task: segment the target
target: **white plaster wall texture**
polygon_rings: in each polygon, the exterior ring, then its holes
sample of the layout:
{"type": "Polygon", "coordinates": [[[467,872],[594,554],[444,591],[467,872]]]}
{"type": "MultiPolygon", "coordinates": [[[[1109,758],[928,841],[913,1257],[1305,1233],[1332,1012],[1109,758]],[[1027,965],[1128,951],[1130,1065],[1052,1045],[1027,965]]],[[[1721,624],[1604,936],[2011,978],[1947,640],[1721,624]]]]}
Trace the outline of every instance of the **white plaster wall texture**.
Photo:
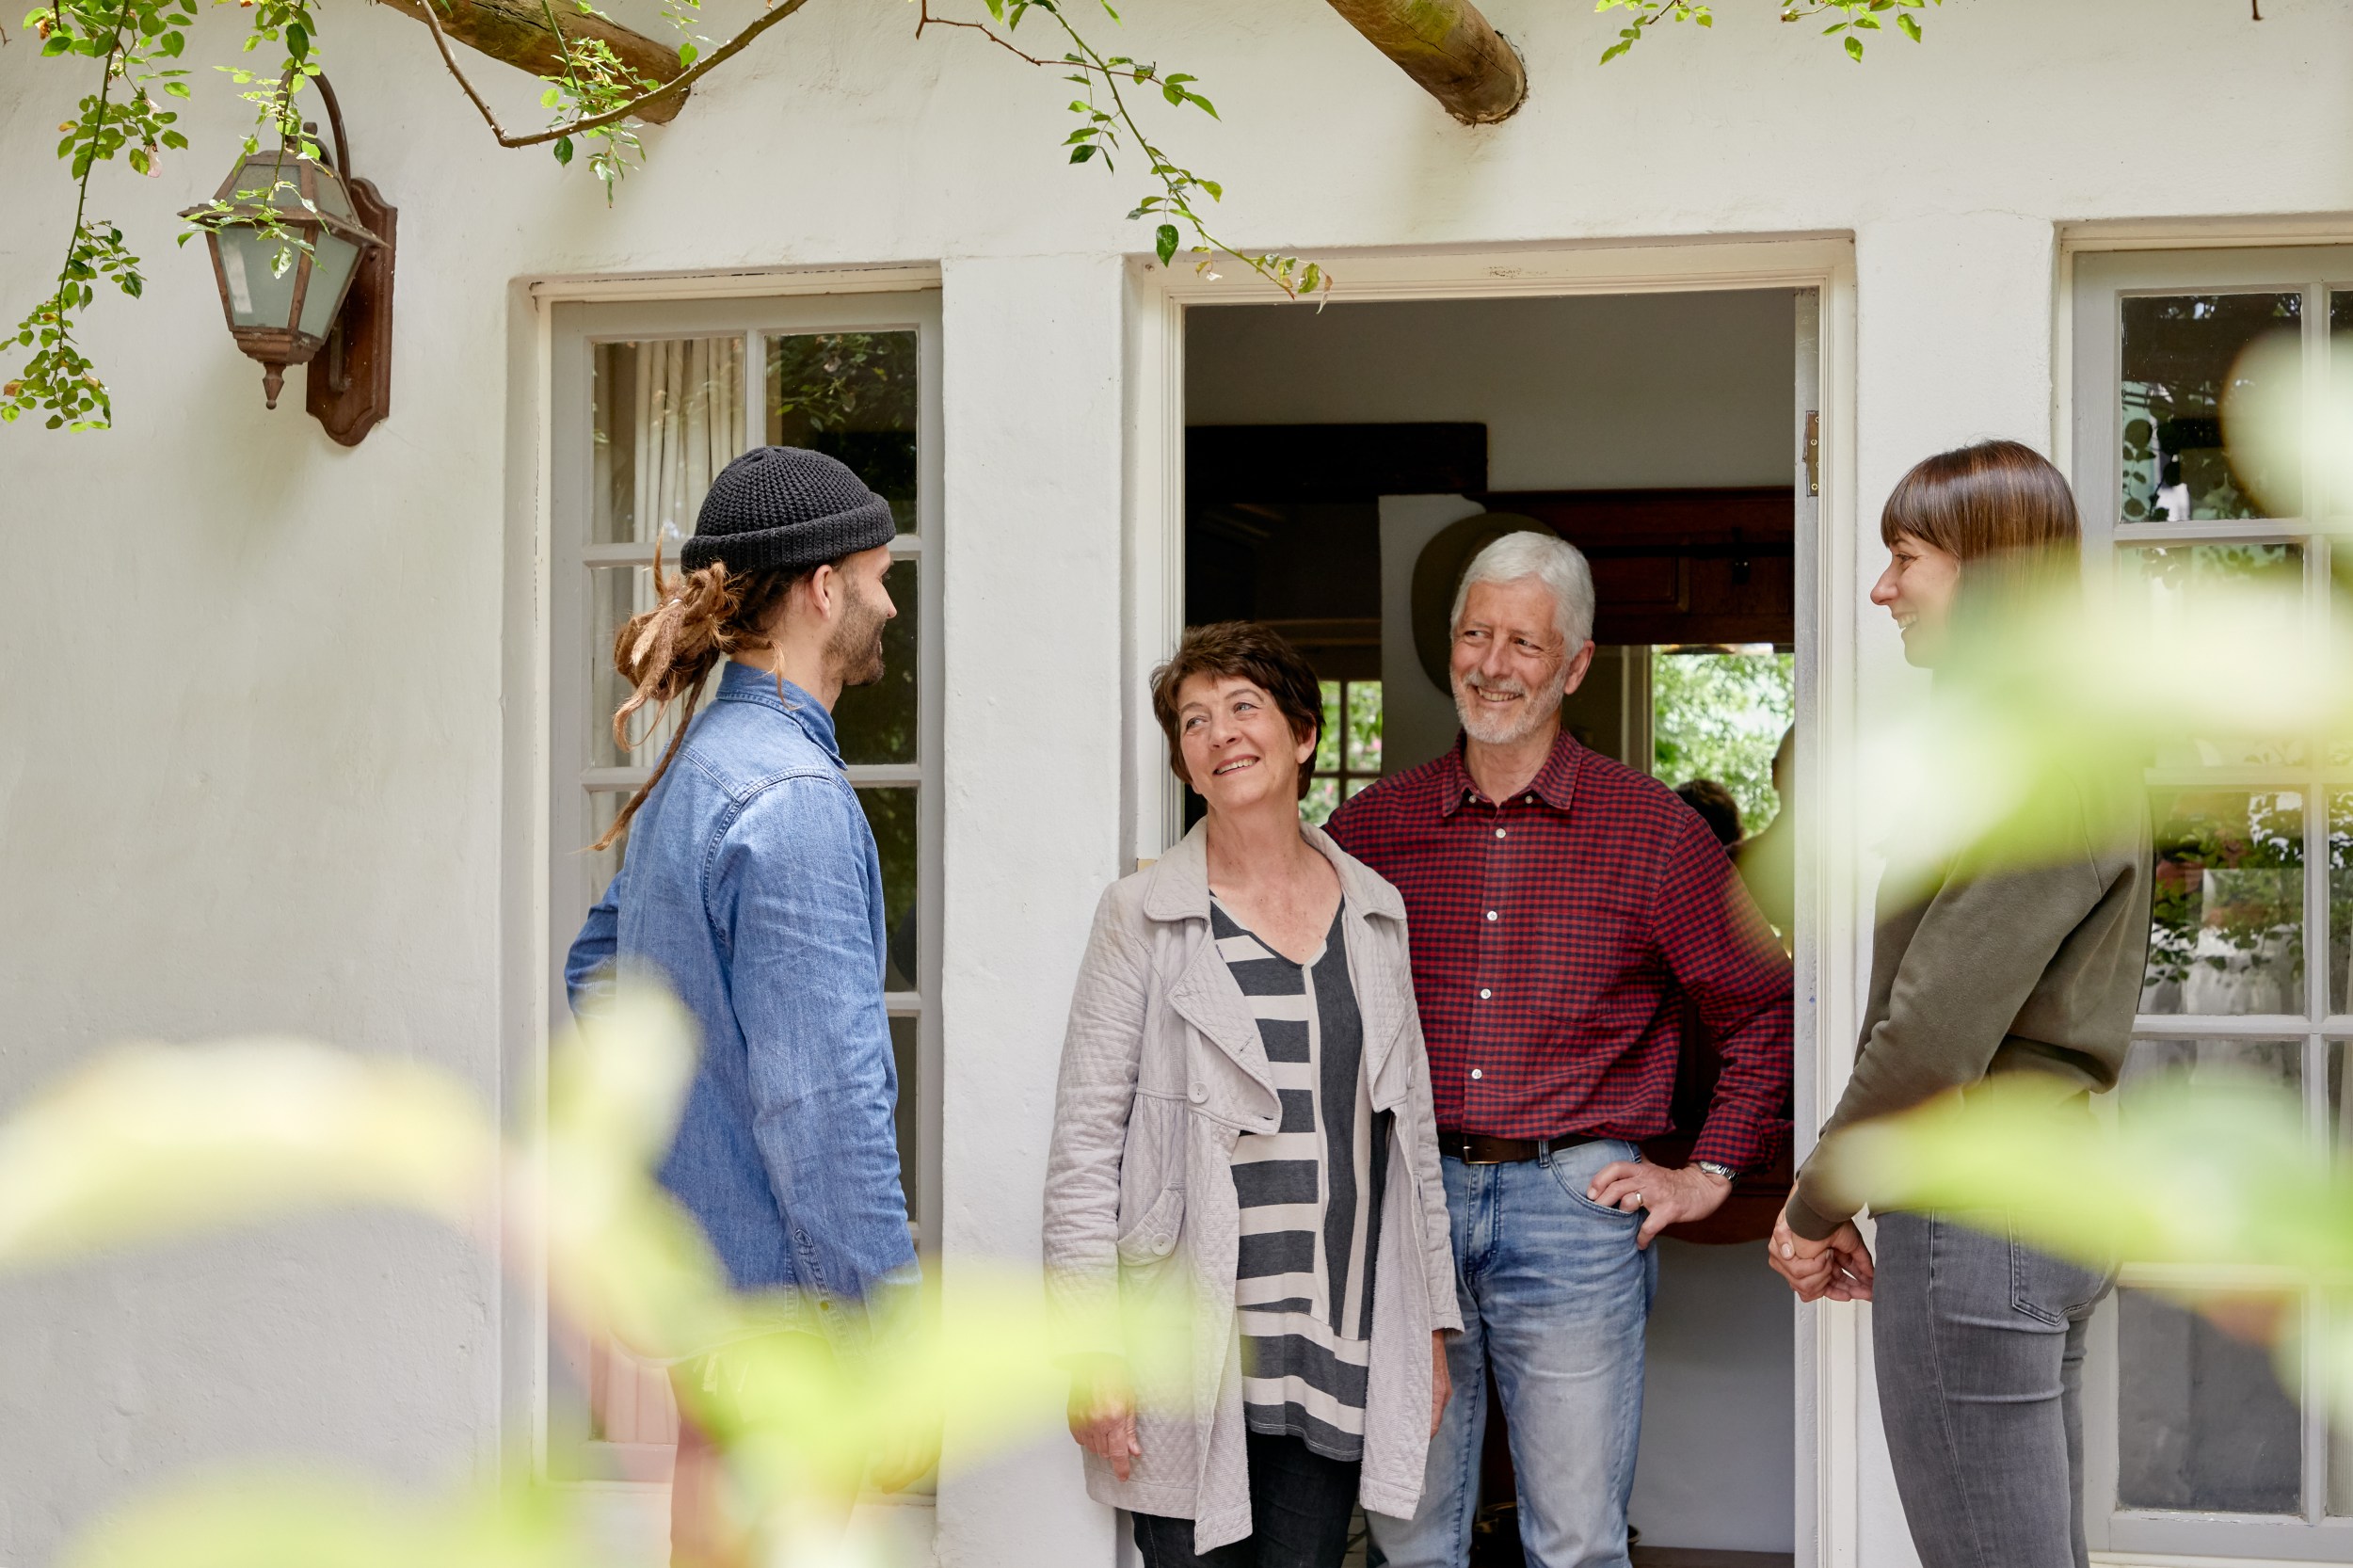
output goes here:
{"type": "MultiPolygon", "coordinates": [[[[1032,1244],[1038,1094],[1088,902],[1115,865],[1120,400],[1115,257],[1145,242],[1121,216],[1142,184],[1063,164],[1064,88],[965,35],[912,39],[908,7],[809,7],[703,88],[610,208],[580,169],[491,149],[415,24],[382,8],[327,12],[359,165],[403,211],[394,418],[353,453],[330,446],[294,407],[264,412],[252,366],[230,351],[200,251],[172,249],[170,213],[215,188],[243,116],[211,68],[234,59],[232,13],[207,13],[191,55],[196,150],[146,181],[104,170],[94,201],[150,260],[147,298],[101,302],[83,337],[114,383],[120,427],[104,438],[0,429],[0,991],[10,1006],[0,1104],[112,1038],[291,1029],[444,1064],[497,1093],[502,998],[546,983],[530,942],[500,921],[504,763],[530,733],[529,694],[501,686],[509,479],[509,305],[514,280],[564,273],[948,260],[952,560],[981,582],[950,593],[950,1085],[1008,1114],[1000,1164],[951,1164],[951,1243],[1016,1256],[1032,1244]]],[[[1321,8],[1206,1],[1135,8],[1120,46],[1199,72],[1225,117],[1171,124],[1171,151],[1227,183],[1220,227],[1239,242],[1312,249],[1347,266],[1345,249],[1761,232],[1853,232],[1860,264],[1863,514],[1909,460],[1953,439],[1995,430],[2048,436],[2052,224],[2105,217],[2341,213],[2353,187],[2353,0],[2284,2],[2260,25],[2220,0],[1981,0],[1934,15],[1926,47],[1883,39],[1861,69],[1764,9],[1730,11],[1710,34],[1666,32],[1606,71],[1592,66],[1614,22],[1545,0],[1489,0],[1534,65],[1535,97],[1516,120],[1475,133],[1456,127],[1321,8]],[[2194,60],[2194,103],[2151,92],[2194,60]]],[[[494,1272],[445,1237],[398,1221],[345,1219],[149,1254],[0,1286],[19,1353],[0,1360],[1,1559],[37,1563],[105,1500],[192,1464],[258,1452],[345,1459],[417,1481],[449,1479],[498,1450],[498,1301],[494,1272]]],[[[13,322],[44,289],[72,209],[50,150],[89,72],[39,57],[22,38],[0,54],[0,315],[13,322]]],[[[987,1498],[942,1499],[955,1562],[1099,1561],[1110,1528],[1073,1502],[1067,1466],[1006,1484],[1045,1533],[1028,1537],[987,1498]]],[[[531,86],[488,63],[477,70],[509,124],[534,120],[531,86]]],[[[1869,692],[1892,667],[1892,642],[1871,626],[1855,653],[1869,692]]],[[[713,0],[714,33],[754,14],[748,0],[713,0]]]]}

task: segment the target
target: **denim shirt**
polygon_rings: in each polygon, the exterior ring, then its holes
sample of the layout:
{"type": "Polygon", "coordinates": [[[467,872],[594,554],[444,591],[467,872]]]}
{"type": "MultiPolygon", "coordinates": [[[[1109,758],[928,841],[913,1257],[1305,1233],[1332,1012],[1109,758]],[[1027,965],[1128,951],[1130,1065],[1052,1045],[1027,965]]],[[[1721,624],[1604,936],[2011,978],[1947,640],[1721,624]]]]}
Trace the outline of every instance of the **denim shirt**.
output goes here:
{"type": "Polygon", "coordinates": [[[677,1134],[658,1178],[699,1221],[739,1290],[791,1289],[800,1304],[795,1326],[813,1326],[844,1350],[866,1341],[868,1313],[840,1310],[853,1301],[879,1309],[876,1286],[912,1284],[916,1269],[895,1143],[896,1076],[883,993],[886,928],[878,849],[842,767],[830,713],[805,692],[773,675],[729,662],[712,704],[695,718],[670,766],[632,822],[623,866],[570,948],[565,973],[573,1010],[582,1011],[611,986],[615,962],[649,966],[668,982],[698,1021],[704,1048],[677,1134]]]}

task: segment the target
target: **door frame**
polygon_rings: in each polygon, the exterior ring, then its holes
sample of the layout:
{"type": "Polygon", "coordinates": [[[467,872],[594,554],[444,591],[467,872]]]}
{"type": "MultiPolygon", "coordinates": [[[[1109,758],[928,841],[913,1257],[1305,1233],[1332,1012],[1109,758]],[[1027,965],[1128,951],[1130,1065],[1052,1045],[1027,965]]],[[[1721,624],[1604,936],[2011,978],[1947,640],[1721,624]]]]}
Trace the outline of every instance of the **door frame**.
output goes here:
{"type": "MultiPolygon", "coordinates": [[[[1798,1157],[1810,1147],[1820,1109],[1835,1101],[1850,1070],[1867,939],[1858,844],[1817,824],[1852,822],[1849,770],[1830,768],[1830,757],[1854,755],[1857,492],[1854,474],[1857,297],[1853,241],[1838,235],[1785,238],[1631,242],[1449,252],[1354,252],[1318,257],[1340,280],[1330,298],[1354,302],[1646,294],[1769,288],[1817,290],[1816,385],[1819,393],[1817,495],[1809,495],[1801,407],[1791,444],[1801,513],[1797,579],[1799,742],[1792,758],[1800,786],[1817,807],[1798,836],[1798,938],[1793,1096],[1798,1157]]],[[[1137,694],[1183,625],[1185,312],[1195,306],[1267,302],[1271,286],[1245,268],[1172,268],[1140,258],[1128,274],[1128,505],[1125,690],[1137,694]]],[[[1861,1358],[1865,1349],[1855,1304],[1825,1303],[1797,1309],[1795,1560],[1823,1568],[1860,1568],[1861,1358]]],[[[1164,767],[1161,738],[1140,699],[1124,708],[1123,829],[1130,865],[1161,854],[1181,824],[1179,788],[1164,767]]]]}

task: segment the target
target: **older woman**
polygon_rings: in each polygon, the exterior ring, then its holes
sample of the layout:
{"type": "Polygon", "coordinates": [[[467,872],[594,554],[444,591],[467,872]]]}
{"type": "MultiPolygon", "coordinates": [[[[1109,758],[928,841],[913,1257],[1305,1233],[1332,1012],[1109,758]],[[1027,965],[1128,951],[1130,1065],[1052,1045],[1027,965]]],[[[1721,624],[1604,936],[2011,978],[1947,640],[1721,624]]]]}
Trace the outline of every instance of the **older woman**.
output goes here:
{"type": "Polygon", "coordinates": [[[1315,675],[1278,635],[1260,626],[1228,623],[1190,630],[1151,687],[1174,771],[1205,799],[1208,815],[1179,845],[1103,894],[1074,998],[1061,1072],[1045,1208],[1046,1256],[1074,1370],[1069,1416],[1095,1498],[1130,1511],[1144,1568],[1336,1568],[1346,1550],[1352,1505],[1403,1517],[1416,1511],[1429,1438],[1449,1396],[1443,1333],[1461,1328],[1429,1081],[1399,893],[1297,814],[1322,723],[1315,675]]]}

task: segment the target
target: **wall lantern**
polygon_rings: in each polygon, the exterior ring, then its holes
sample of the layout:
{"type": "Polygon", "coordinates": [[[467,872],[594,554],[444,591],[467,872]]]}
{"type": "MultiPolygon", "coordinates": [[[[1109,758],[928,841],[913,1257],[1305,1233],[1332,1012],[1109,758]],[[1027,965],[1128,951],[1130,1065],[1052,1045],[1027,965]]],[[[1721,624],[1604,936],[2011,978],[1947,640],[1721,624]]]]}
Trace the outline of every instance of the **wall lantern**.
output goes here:
{"type": "Polygon", "coordinates": [[[266,406],[275,408],[287,366],[311,365],[305,405],[337,441],[353,446],[389,411],[393,211],[366,181],[350,179],[346,138],[333,90],[323,76],[313,78],[327,104],[336,144],[333,166],[303,155],[291,146],[246,154],[221,185],[214,202],[191,207],[180,216],[202,221],[228,324],[241,351],[263,364],[266,406]],[[289,246],[268,227],[274,217],[278,229],[299,238],[308,248],[289,246]]]}

